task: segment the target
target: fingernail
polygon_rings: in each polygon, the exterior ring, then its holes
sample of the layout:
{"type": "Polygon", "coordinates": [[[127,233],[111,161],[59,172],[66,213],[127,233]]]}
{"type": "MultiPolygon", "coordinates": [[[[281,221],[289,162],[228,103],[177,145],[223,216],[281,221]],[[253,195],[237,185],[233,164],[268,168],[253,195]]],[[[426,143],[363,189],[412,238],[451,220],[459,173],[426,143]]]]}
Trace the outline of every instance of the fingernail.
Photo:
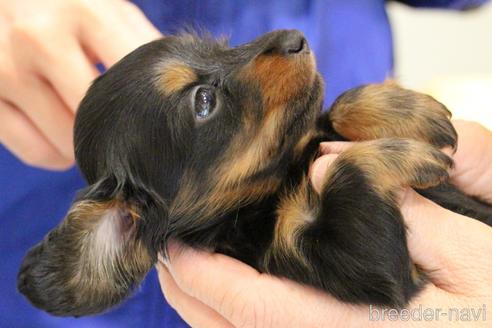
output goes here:
{"type": "Polygon", "coordinates": [[[331,150],[330,143],[328,142],[323,142],[321,143],[320,144],[320,152],[323,154],[327,154],[331,152],[331,150]]]}

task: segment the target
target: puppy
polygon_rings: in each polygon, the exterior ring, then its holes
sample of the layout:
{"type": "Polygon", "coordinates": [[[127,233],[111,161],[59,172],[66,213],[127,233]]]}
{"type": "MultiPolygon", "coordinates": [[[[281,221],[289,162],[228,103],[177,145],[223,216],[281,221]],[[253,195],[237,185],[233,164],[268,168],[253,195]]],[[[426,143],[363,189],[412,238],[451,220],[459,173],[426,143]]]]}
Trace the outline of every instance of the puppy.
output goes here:
{"type": "Polygon", "coordinates": [[[141,281],[156,261],[158,252],[166,253],[166,243],[172,239],[194,247],[233,256],[261,271],[319,288],[343,301],[394,307],[404,306],[422,287],[426,279],[408,256],[405,227],[398,205],[398,192],[408,185],[448,208],[491,224],[492,208],[478,199],[465,195],[449,183],[447,170],[454,164],[439,148],[456,147],[457,135],[449,121],[450,111],[431,97],[403,89],[392,83],[369,85],[350,90],[338,98],[328,114],[321,114],[323,85],[307,41],[299,31],[283,30],[269,33],[247,44],[232,49],[222,42],[189,34],[167,37],[142,46],[124,58],[96,80],[81,103],[76,117],[74,141],[77,162],[89,185],[79,193],[65,219],[25,256],[18,277],[18,288],[35,306],[58,316],[82,316],[102,312],[124,300],[141,281]],[[329,169],[319,195],[309,183],[308,169],[318,155],[319,142],[328,140],[352,140],[361,141],[339,156],[329,169]]]}

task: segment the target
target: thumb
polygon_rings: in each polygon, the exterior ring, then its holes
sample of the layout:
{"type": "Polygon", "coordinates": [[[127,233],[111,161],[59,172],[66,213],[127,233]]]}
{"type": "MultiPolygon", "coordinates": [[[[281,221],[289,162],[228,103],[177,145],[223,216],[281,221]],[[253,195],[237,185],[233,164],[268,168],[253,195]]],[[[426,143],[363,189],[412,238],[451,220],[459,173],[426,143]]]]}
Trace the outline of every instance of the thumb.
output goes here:
{"type": "Polygon", "coordinates": [[[312,165],[311,164],[309,175],[312,185],[316,192],[320,193],[322,189],[325,179],[326,174],[329,167],[335,160],[338,156],[338,154],[328,154],[320,157],[316,159],[312,165]]]}
{"type": "Polygon", "coordinates": [[[309,174],[312,185],[316,192],[320,193],[324,184],[326,175],[328,168],[341,153],[347,150],[354,145],[354,142],[338,141],[333,141],[331,142],[324,142],[320,143],[320,152],[324,155],[316,159],[311,166],[309,174]]]}
{"type": "Polygon", "coordinates": [[[492,255],[492,229],[481,222],[450,211],[417,194],[414,190],[408,189],[403,199],[401,209],[407,228],[407,238],[409,250],[412,258],[418,265],[424,269],[434,284],[441,288],[454,293],[470,294],[483,291],[483,278],[481,274],[489,270],[488,260],[492,255]]]}
{"type": "Polygon", "coordinates": [[[239,261],[221,254],[213,254],[191,248],[175,242],[170,242],[167,247],[167,254],[168,260],[164,262],[177,286],[181,291],[194,298],[211,308],[228,321],[232,323],[242,322],[243,317],[250,317],[252,306],[257,304],[258,298],[255,293],[258,282],[261,276],[254,268],[250,267],[239,261]],[[237,311],[237,307],[244,309],[244,305],[249,308],[243,312],[237,311]]]}

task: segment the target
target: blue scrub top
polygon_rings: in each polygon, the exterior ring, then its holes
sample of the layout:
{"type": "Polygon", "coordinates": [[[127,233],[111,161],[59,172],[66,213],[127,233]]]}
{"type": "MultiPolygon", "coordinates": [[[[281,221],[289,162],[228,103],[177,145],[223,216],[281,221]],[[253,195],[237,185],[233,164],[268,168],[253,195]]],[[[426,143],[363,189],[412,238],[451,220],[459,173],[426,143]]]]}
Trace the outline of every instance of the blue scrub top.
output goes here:
{"type": "MultiPolygon", "coordinates": [[[[347,89],[364,83],[379,82],[392,74],[393,61],[391,32],[385,9],[385,0],[288,0],[223,1],[217,0],[183,1],[134,0],[153,22],[163,33],[173,33],[185,27],[192,27],[205,29],[218,36],[229,36],[231,45],[235,45],[249,41],[270,30],[284,28],[296,28],[304,32],[317,56],[318,67],[326,81],[326,105],[330,104],[338,94],[347,89]]],[[[76,168],[63,172],[51,172],[28,167],[22,164],[0,145],[0,292],[0,327],[186,327],[186,325],[166,303],[160,290],[155,270],[152,270],[134,296],[122,305],[103,315],[76,319],[72,318],[56,318],[32,307],[23,296],[16,291],[16,276],[21,260],[29,248],[36,243],[64,217],[77,190],[84,186],[84,182],[76,168]]],[[[420,6],[463,8],[477,6],[487,0],[407,0],[410,4],[420,6]]]]}

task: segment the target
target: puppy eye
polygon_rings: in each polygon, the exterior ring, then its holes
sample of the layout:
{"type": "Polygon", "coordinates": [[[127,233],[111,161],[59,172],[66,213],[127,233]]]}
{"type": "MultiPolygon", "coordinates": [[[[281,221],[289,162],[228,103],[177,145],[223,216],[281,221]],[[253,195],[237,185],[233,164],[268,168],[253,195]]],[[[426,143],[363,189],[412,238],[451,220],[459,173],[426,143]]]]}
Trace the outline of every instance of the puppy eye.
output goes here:
{"type": "Polygon", "coordinates": [[[216,106],[216,99],[214,91],[209,88],[201,87],[196,90],[195,96],[194,107],[197,118],[203,119],[208,117],[214,110],[216,106]]]}

